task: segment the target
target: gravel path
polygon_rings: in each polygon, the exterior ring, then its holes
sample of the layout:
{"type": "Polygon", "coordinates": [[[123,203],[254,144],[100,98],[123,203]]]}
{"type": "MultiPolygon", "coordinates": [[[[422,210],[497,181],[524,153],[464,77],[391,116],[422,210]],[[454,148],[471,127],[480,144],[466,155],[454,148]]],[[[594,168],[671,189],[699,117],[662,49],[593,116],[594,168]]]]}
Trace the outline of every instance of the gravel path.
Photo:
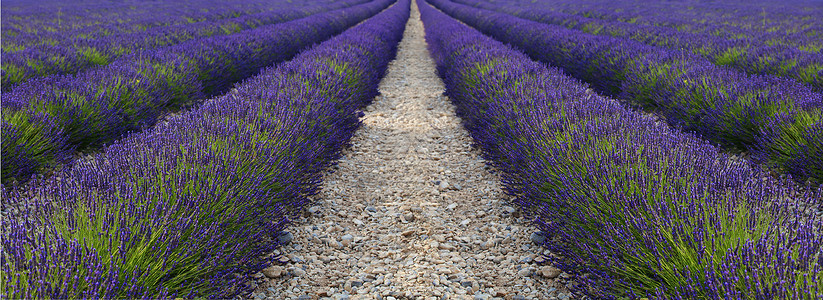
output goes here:
{"type": "Polygon", "coordinates": [[[530,241],[533,230],[506,201],[497,176],[491,173],[477,150],[471,147],[471,139],[455,115],[453,106],[443,94],[444,86],[426,49],[423,26],[414,3],[411,16],[398,52],[379,88],[381,95],[366,109],[363,125],[353,138],[353,147],[347,150],[334,172],[325,176],[322,190],[305,216],[292,225],[292,233],[280,237],[292,242],[273,253],[284,264],[271,267],[256,275],[254,298],[297,299],[564,299],[571,297],[566,286],[570,277],[554,267],[536,264],[543,260],[543,251],[530,241]]]}

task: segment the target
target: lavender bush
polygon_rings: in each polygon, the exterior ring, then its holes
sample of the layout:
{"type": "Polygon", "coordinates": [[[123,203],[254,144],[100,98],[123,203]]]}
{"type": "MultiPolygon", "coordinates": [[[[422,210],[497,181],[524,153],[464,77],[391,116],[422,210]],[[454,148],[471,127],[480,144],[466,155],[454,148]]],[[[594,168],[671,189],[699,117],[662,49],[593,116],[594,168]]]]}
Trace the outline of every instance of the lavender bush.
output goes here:
{"type": "Polygon", "coordinates": [[[246,275],[259,270],[264,264],[258,260],[275,245],[274,238],[306,201],[304,197],[316,192],[322,170],[335,160],[359,124],[359,110],[375,96],[377,86],[395,52],[409,14],[409,1],[400,1],[385,11],[334,38],[300,54],[290,62],[268,69],[238,86],[237,91],[211,100],[198,109],[181,114],[148,131],[135,134],[114,144],[95,156],[50,179],[33,181],[27,189],[3,190],[3,210],[28,202],[33,204],[13,217],[2,219],[2,257],[0,289],[6,298],[153,298],[196,297],[229,298],[243,290],[246,275]]]}
{"type": "Polygon", "coordinates": [[[719,67],[699,56],[655,47],[624,39],[586,34],[559,26],[543,24],[491,11],[478,9],[444,0],[431,0],[432,4],[492,37],[514,45],[536,59],[559,67],[576,78],[586,81],[598,92],[628,100],[635,105],[660,112],[670,124],[698,133],[714,142],[733,148],[751,151],[755,160],[792,173],[799,180],[810,180],[816,184],[823,182],[823,157],[814,157],[821,152],[802,150],[820,148],[817,128],[823,123],[823,95],[799,83],[774,76],[751,76],[741,72],[719,67]],[[777,116],[782,120],[792,121],[775,128],[779,131],[769,133],[777,116]],[[784,162],[797,159],[803,162],[801,172],[784,162]],[[811,137],[806,139],[790,140],[795,147],[773,141],[785,141],[794,137],[811,137]]]}
{"type": "Polygon", "coordinates": [[[488,37],[419,1],[428,44],[457,112],[484,154],[502,172],[506,191],[516,197],[516,204],[533,217],[536,225],[551,235],[546,244],[557,255],[555,263],[584,282],[576,290],[596,298],[716,299],[813,299],[823,297],[822,219],[811,209],[823,201],[823,189],[798,188],[788,179],[774,179],[747,162],[730,156],[692,134],[682,133],[588,90],[588,86],[565,75],[562,71],[530,60],[526,55],[488,37]]]}
{"type": "Polygon", "coordinates": [[[226,90],[234,83],[255,74],[263,67],[288,59],[313,43],[327,39],[387,7],[394,0],[379,0],[347,8],[315,15],[305,18],[246,31],[239,34],[194,40],[170,47],[120,58],[108,66],[87,71],[74,76],[54,76],[26,82],[5,95],[2,103],[4,127],[15,134],[4,138],[2,146],[3,173],[2,182],[7,185],[15,180],[22,181],[29,179],[31,175],[67,161],[72,150],[81,150],[97,146],[121,137],[124,133],[152,125],[168,107],[200,99],[206,95],[213,95],[226,90]],[[33,121],[42,119],[50,122],[33,121]]]}

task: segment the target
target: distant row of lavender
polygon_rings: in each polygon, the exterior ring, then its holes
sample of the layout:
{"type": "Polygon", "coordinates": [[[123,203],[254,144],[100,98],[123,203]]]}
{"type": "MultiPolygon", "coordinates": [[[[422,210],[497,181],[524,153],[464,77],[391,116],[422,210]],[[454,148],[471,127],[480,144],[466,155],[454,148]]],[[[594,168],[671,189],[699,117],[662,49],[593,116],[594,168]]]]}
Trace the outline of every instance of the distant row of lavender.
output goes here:
{"type": "Polygon", "coordinates": [[[516,197],[515,201],[549,237],[546,243],[558,256],[556,262],[566,271],[577,275],[581,283],[577,290],[597,298],[714,299],[811,299],[823,297],[823,223],[818,215],[803,210],[821,202],[823,190],[795,189],[792,181],[773,179],[742,160],[736,159],[694,136],[657,123],[654,119],[621,106],[617,101],[590,92],[587,85],[565,75],[562,71],[531,60],[527,56],[460,23],[419,0],[420,9],[429,47],[459,116],[486,157],[501,170],[506,191],[516,197]]]}
{"type": "Polygon", "coordinates": [[[307,47],[331,37],[386,8],[394,0],[377,0],[347,8],[331,11],[288,22],[265,26],[231,35],[192,40],[174,46],[123,57],[105,67],[92,69],[73,76],[54,76],[27,81],[2,97],[2,129],[4,139],[2,145],[2,183],[7,185],[14,181],[25,181],[32,175],[69,160],[73,151],[99,146],[118,138],[127,132],[153,125],[169,107],[223,92],[236,82],[255,74],[263,67],[289,59],[307,47]]]}
{"type": "Polygon", "coordinates": [[[96,66],[107,65],[120,57],[148,50],[175,45],[187,41],[203,38],[234,34],[242,31],[301,18],[310,15],[363,3],[368,0],[350,0],[327,4],[323,1],[309,0],[283,4],[270,11],[238,17],[171,26],[159,27],[134,33],[109,36],[97,39],[79,39],[67,36],[68,41],[65,46],[37,46],[13,53],[2,55],[2,85],[4,91],[8,91],[16,85],[27,80],[53,74],[73,74],[96,66]]]}
{"type": "MultiPolygon", "coordinates": [[[[823,21],[820,17],[823,13],[823,7],[817,1],[796,0],[782,1],[761,0],[757,1],[730,1],[716,2],[688,1],[680,5],[683,9],[671,9],[671,3],[662,1],[648,5],[649,1],[621,2],[614,10],[632,11],[632,16],[625,20],[641,24],[674,28],[684,31],[721,36],[728,38],[751,38],[768,44],[793,46],[805,51],[814,53],[823,50],[823,21]]],[[[592,16],[609,19],[620,19],[618,11],[608,12],[602,4],[608,3],[595,0],[598,4],[585,12],[592,16]]]]}
{"type": "Polygon", "coordinates": [[[110,146],[104,151],[53,178],[34,182],[32,187],[3,194],[3,204],[31,201],[34,208],[16,217],[2,219],[2,252],[0,291],[8,299],[31,298],[73,299],[80,298],[138,298],[165,299],[202,297],[227,299],[244,290],[247,277],[266,265],[259,259],[277,246],[275,238],[306,202],[306,196],[316,193],[323,169],[333,163],[359,124],[360,111],[377,93],[377,86],[395,52],[409,14],[409,0],[403,0],[376,16],[334,38],[298,55],[294,60],[265,71],[240,85],[237,91],[211,100],[198,109],[179,115],[148,131],[135,134],[110,146]]]}
{"type": "Polygon", "coordinates": [[[518,0],[517,5],[522,8],[541,8],[591,18],[675,29],[682,32],[705,34],[730,39],[749,39],[768,45],[782,45],[794,47],[807,52],[818,53],[823,49],[823,8],[817,1],[794,0],[782,1],[763,0],[745,1],[655,1],[630,0],[617,2],[601,0],[553,0],[549,3],[526,0],[518,0]]]}
{"type": "Polygon", "coordinates": [[[520,0],[516,0],[488,2],[484,0],[456,0],[455,2],[514,15],[518,17],[539,22],[558,25],[592,34],[628,38],[645,44],[677,50],[685,50],[707,58],[717,65],[728,66],[752,74],[775,75],[800,81],[812,87],[819,92],[823,91],[823,52],[808,53],[793,46],[773,46],[760,41],[758,37],[732,39],[708,34],[701,34],[679,31],[675,28],[661,27],[588,18],[576,15],[552,11],[553,3],[534,4],[528,7],[518,6],[520,0]]]}
{"type": "Polygon", "coordinates": [[[647,45],[622,38],[592,35],[560,26],[544,24],[492,11],[479,9],[445,0],[429,1],[449,14],[498,40],[514,45],[535,59],[561,68],[569,74],[588,83],[599,92],[624,99],[635,105],[658,111],[672,125],[697,132],[713,142],[751,152],[755,160],[773,166],[791,174],[801,181],[808,179],[823,184],[823,95],[798,82],[772,76],[748,75],[742,72],[720,67],[700,56],[647,45]]]}
{"type": "Polygon", "coordinates": [[[150,5],[133,2],[119,3],[97,0],[78,2],[63,2],[48,0],[31,0],[33,1],[4,2],[2,13],[2,47],[4,55],[36,45],[59,45],[77,39],[94,39],[119,34],[133,33],[159,27],[216,20],[269,11],[272,5],[269,1],[258,0],[222,1],[200,1],[192,2],[174,1],[154,2],[150,5]]]}

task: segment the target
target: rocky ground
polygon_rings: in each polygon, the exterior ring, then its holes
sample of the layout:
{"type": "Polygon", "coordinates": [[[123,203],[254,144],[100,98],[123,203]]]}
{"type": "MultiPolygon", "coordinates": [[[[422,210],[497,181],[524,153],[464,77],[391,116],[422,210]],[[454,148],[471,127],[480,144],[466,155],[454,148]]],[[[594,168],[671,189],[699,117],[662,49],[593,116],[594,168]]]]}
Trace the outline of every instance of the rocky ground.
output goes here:
{"type": "Polygon", "coordinates": [[[293,224],[289,233],[279,238],[289,244],[271,254],[281,263],[254,275],[256,290],[246,297],[284,299],[566,299],[572,297],[567,287],[574,278],[545,263],[547,253],[531,241],[542,239],[514,207],[508,206],[498,178],[479,156],[447,97],[443,96],[444,85],[437,76],[434,63],[428,54],[418,8],[414,5],[398,52],[379,88],[381,93],[366,110],[363,125],[353,139],[353,146],[346,151],[338,166],[324,178],[322,190],[304,217],[293,224]]]}

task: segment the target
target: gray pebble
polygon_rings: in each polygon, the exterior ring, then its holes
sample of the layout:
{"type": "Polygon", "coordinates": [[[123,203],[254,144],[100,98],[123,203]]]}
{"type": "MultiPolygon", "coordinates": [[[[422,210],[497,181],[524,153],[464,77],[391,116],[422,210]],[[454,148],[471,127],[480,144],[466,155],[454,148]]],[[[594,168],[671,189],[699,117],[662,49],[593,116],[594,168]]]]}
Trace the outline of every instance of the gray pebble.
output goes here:
{"type": "Polygon", "coordinates": [[[321,207],[319,206],[313,206],[308,209],[308,211],[309,213],[314,214],[318,213],[320,211],[321,207]]]}
{"type": "Polygon", "coordinates": [[[278,243],[282,245],[285,245],[289,243],[293,240],[294,237],[292,233],[290,232],[285,231],[281,233],[277,238],[278,243]]]}
{"type": "Polygon", "coordinates": [[[531,241],[536,244],[541,245],[546,241],[547,237],[545,233],[546,232],[539,231],[537,232],[533,232],[530,237],[531,241]]]}

